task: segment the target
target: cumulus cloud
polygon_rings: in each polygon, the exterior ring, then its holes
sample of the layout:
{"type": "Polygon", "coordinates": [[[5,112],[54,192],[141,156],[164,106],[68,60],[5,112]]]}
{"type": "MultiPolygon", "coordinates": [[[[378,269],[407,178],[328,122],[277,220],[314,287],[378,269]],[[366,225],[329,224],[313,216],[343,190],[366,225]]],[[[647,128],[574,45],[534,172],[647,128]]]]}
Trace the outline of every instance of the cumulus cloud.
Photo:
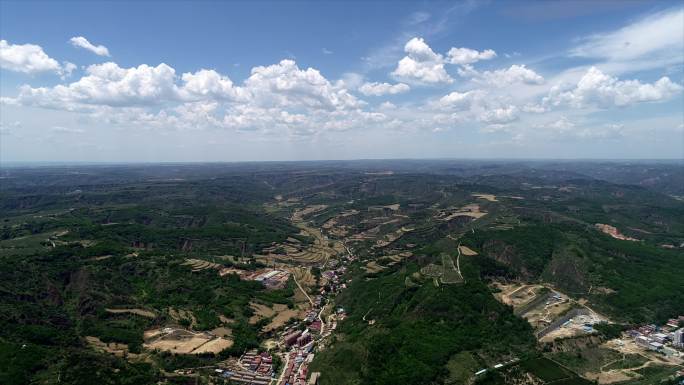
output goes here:
{"type": "Polygon", "coordinates": [[[0,40],[0,67],[8,70],[30,74],[45,72],[61,73],[62,67],[58,61],[48,56],[40,46],[32,44],[11,44],[4,40],[0,40]]]}
{"type": "MultiPolygon", "coordinates": [[[[113,124],[152,127],[173,127],[187,129],[210,127],[230,128],[241,131],[258,130],[266,131],[285,130],[296,136],[307,135],[324,130],[343,130],[358,126],[382,123],[387,117],[379,112],[363,111],[365,103],[350,93],[344,81],[330,82],[318,70],[311,68],[301,69],[293,60],[284,60],[273,65],[254,67],[249,77],[240,85],[234,84],[232,80],[214,70],[203,69],[178,76],[175,69],[163,63],[156,66],[142,65],[125,69],[112,62],[92,65],[87,68],[83,77],[71,83],[52,87],[33,88],[27,85],[21,87],[16,98],[3,98],[3,104],[26,105],[88,113],[98,121],[113,124]]],[[[394,87],[391,92],[400,91],[402,87],[394,87]]]]}
{"type": "Polygon", "coordinates": [[[82,48],[94,53],[99,56],[104,56],[108,57],[110,56],[108,48],[102,45],[94,45],[88,41],[85,37],[81,36],[73,37],[68,41],[74,46],[82,48]]]}
{"type": "Polygon", "coordinates": [[[538,128],[542,128],[551,130],[557,134],[563,135],[574,130],[575,124],[566,117],[562,115],[559,119],[535,126],[538,128]]]}
{"type": "Polygon", "coordinates": [[[193,73],[186,73],[182,74],[181,78],[184,84],[178,91],[180,95],[183,99],[190,100],[205,99],[209,98],[216,99],[243,99],[247,97],[246,92],[242,89],[235,87],[231,79],[218,73],[214,70],[203,69],[193,73]]]}
{"type": "Polygon", "coordinates": [[[394,104],[388,101],[385,101],[379,105],[379,109],[384,110],[392,110],[397,108],[398,107],[394,104]]]}
{"type": "Polygon", "coordinates": [[[407,55],[399,61],[397,67],[391,74],[395,77],[410,82],[416,83],[429,84],[452,83],[453,80],[446,71],[444,67],[444,59],[442,55],[435,53],[423,39],[414,37],[405,44],[404,50],[407,55]]]}
{"type": "Polygon", "coordinates": [[[475,90],[470,90],[472,91],[462,92],[454,91],[440,98],[438,103],[440,107],[454,108],[470,108],[471,105],[481,99],[484,95],[483,91],[475,90]]]}
{"type": "Polygon", "coordinates": [[[497,56],[496,52],[490,49],[487,49],[483,51],[478,51],[473,49],[467,48],[454,48],[449,49],[447,56],[448,56],[448,62],[452,64],[456,64],[460,65],[471,64],[481,60],[488,60],[492,59],[497,56]]]}
{"type": "Polygon", "coordinates": [[[407,84],[401,83],[394,84],[373,82],[367,83],[362,84],[358,91],[367,96],[380,96],[389,94],[393,95],[407,92],[411,89],[407,84]]]}
{"type": "Polygon", "coordinates": [[[517,107],[512,105],[504,107],[487,110],[483,111],[479,116],[479,120],[486,123],[495,124],[503,124],[511,122],[518,119],[518,111],[517,107]]]}
{"type": "Polygon", "coordinates": [[[86,75],[77,81],[66,85],[58,85],[53,88],[22,86],[15,102],[52,108],[72,110],[91,105],[118,106],[132,106],[160,104],[167,102],[187,102],[207,100],[222,100],[252,104],[262,107],[303,108],[322,109],[329,110],[360,107],[363,103],[354,96],[341,84],[333,84],[313,68],[300,69],[293,60],[284,60],[275,65],[254,67],[250,76],[242,86],[235,86],[231,79],[213,70],[200,70],[194,73],[184,73],[179,80],[174,68],[162,63],[154,67],[144,64],[137,67],[123,68],[112,62],[88,66],[86,75]]]}
{"type": "Polygon", "coordinates": [[[461,92],[455,91],[448,94],[439,99],[434,105],[439,111],[448,111],[453,112],[451,118],[460,121],[472,121],[484,123],[487,126],[482,128],[482,132],[497,132],[510,130],[509,123],[513,122],[519,119],[520,110],[517,106],[507,103],[507,99],[497,97],[483,90],[471,90],[466,92],[461,92]]]}
{"type": "Polygon", "coordinates": [[[174,69],[163,63],[153,67],[144,64],[137,67],[123,68],[112,62],[92,65],[86,69],[86,75],[77,81],[66,85],[58,85],[53,88],[22,86],[17,100],[22,104],[29,104],[47,107],[65,109],[74,109],[78,104],[91,105],[99,105],[122,106],[140,104],[156,104],[167,100],[176,98],[177,89],[174,83],[176,77],[174,69]]]}
{"type": "Polygon", "coordinates": [[[62,64],[62,68],[59,72],[61,76],[61,79],[64,80],[72,75],[73,71],[77,69],[78,67],[73,63],[66,61],[65,60],[62,64]]]}
{"type": "Polygon", "coordinates": [[[510,86],[508,85],[519,84],[538,85],[544,83],[544,78],[524,65],[512,65],[508,68],[490,71],[479,72],[469,65],[465,65],[458,70],[459,75],[463,77],[469,77],[475,81],[480,82],[499,87],[510,86]]]}
{"type": "Polygon", "coordinates": [[[361,107],[362,103],[345,88],[338,85],[334,85],[317,70],[313,68],[300,69],[294,61],[288,59],[272,65],[254,67],[249,78],[245,80],[244,86],[250,94],[253,103],[261,106],[300,107],[330,109],[353,108],[361,107]]]}
{"type": "Polygon", "coordinates": [[[628,106],[636,103],[665,101],[682,91],[682,86],[673,82],[667,77],[663,77],[653,83],[643,83],[638,80],[620,80],[604,73],[595,67],[591,67],[580,79],[576,86],[569,88],[555,85],[541,103],[546,106],[555,106],[566,105],[577,108],[589,106],[595,106],[603,108],[628,106]]]}

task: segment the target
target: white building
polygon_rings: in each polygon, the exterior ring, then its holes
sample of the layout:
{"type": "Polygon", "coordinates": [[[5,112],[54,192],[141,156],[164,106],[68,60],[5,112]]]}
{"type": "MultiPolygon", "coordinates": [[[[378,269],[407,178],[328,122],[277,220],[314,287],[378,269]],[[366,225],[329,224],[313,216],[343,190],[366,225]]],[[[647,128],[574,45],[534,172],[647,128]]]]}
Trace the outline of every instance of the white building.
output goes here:
{"type": "Polygon", "coordinates": [[[673,333],[673,345],[677,347],[684,348],[684,328],[680,328],[673,333]]]}

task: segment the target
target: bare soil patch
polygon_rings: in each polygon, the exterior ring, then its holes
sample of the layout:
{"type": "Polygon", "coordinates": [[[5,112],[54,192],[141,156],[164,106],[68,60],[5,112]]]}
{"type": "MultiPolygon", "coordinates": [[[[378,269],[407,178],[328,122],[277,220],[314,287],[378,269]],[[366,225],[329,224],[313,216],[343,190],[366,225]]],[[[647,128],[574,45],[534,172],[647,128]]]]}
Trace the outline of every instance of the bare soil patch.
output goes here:
{"type": "Polygon", "coordinates": [[[128,351],[128,345],[120,343],[106,343],[102,341],[97,337],[91,336],[86,336],[85,339],[88,344],[93,348],[98,351],[106,353],[112,354],[118,357],[124,357],[130,355],[128,351]]]}
{"type": "Polygon", "coordinates": [[[145,342],[142,346],[149,350],[154,350],[165,351],[177,354],[188,354],[217,353],[233,345],[233,341],[228,338],[219,337],[211,333],[205,332],[195,332],[183,329],[175,328],[163,328],[145,331],[144,336],[145,342]]]}
{"type": "Polygon", "coordinates": [[[233,345],[233,341],[228,339],[222,338],[216,338],[201,345],[193,350],[192,353],[193,354],[213,353],[216,354],[220,352],[225,349],[229,348],[233,345]]]}
{"type": "Polygon", "coordinates": [[[459,250],[462,255],[469,256],[473,256],[478,255],[478,253],[466,246],[459,246],[459,250]]]}
{"type": "Polygon", "coordinates": [[[621,233],[616,227],[610,225],[598,223],[594,225],[598,230],[616,239],[631,241],[638,241],[638,239],[627,236],[621,233]]]}
{"type": "Polygon", "coordinates": [[[374,261],[370,261],[372,262],[367,263],[364,269],[367,273],[376,273],[385,269],[385,267],[378,264],[374,261]]]}
{"type": "Polygon", "coordinates": [[[254,314],[249,320],[249,324],[254,324],[258,323],[262,319],[273,317],[276,313],[271,307],[261,304],[250,302],[250,307],[254,310],[254,314]]]}
{"type": "Polygon", "coordinates": [[[473,218],[478,219],[482,217],[488,213],[482,210],[478,204],[469,204],[457,209],[451,209],[441,210],[439,214],[435,218],[442,221],[449,221],[457,217],[461,216],[465,216],[473,218]]]}
{"type": "Polygon", "coordinates": [[[291,318],[302,318],[305,312],[303,309],[290,309],[285,305],[279,304],[275,304],[273,309],[277,313],[275,317],[271,320],[271,322],[262,329],[263,332],[267,332],[278,329],[285,325],[291,318]]]}
{"type": "Polygon", "coordinates": [[[136,308],[118,309],[106,308],[105,311],[109,313],[116,314],[126,313],[133,314],[153,319],[156,318],[156,314],[154,312],[147,310],[136,308]]]}
{"type": "Polygon", "coordinates": [[[491,194],[472,194],[472,196],[477,198],[486,200],[492,202],[496,202],[498,201],[495,195],[491,194]]]}
{"type": "Polygon", "coordinates": [[[292,221],[298,222],[303,220],[304,218],[305,217],[309,215],[323,210],[329,206],[325,205],[311,205],[311,206],[304,207],[306,208],[296,210],[291,217],[292,221]]]}

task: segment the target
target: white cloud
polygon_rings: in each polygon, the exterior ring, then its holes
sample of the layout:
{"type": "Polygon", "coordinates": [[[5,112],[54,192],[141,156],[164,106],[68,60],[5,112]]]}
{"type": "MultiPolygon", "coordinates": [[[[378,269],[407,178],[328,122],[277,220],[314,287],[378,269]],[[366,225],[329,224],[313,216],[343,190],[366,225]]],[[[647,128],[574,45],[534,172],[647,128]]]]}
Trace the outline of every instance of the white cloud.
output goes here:
{"type": "Polygon", "coordinates": [[[364,82],[364,76],[360,74],[352,72],[349,72],[342,74],[341,78],[335,82],[335,86],[340,88],[355,89],[361,86],[364,82]]]}
{"type": "Polygon", "coordinates": [[[184,83],[179,92],[183,99],[194,100],[211,98],[220,99],[237,99],[246,97],[244,90],[234,87],[232,80],[225,76],[223,76],[214,70],[203,69],[193,73],[186,73],[182,74],[181,78],[184,83]]]}
{"type": "Polygon", "coordinates": [[[60,72],[61,76],[61,79],[64,80],[72,75],[73,71],[77,69],[77,66],[73,63],[66,61],[64,61],[60,72]]]}
{"type": "Polygon", "coordinates": [[[62,69],[58,61],[48,56],[39,45],[29,44],[18,45],[10,44],[5,40],[0,40],[0,67],[8,70],[30,74],[45,72],[50,72],[59,73],[62,69]]]}
{"type": "Polygon", "coordinates": [[[398,107],[394,104],[388,101],[385,101],[379,105],[379,109],[384,110],[392,110],[397,108],[398,107]]]}
{"type": "Polygon", "coordinates": [[[684,62],[684,38],[684,8],[676,8],[651,15],[617,30],[582,38],[580,44],[569,51],[571,56],[599,59],[608,62],[624,64],[614,66],[625,67],[629,70],[656,68],[684,62]]]}
{"type": "Polygon", "coordinates": [[[393,95],[407,92],[411,89],[407,84],[401,83],[394,84],[373,82],[369,83],[365,83],[359,88],[359,92],[367,96],[380,96],[389,94],[393,95]]]}
{"type": "Polygon", "coordinates": [[[182,82],[178,84],[175,69],[163,63],[154,67],[144,64],[137,67],[123,68],[112,62],[88,66],[84,77],[75,82],[50,88],[32,88],[28,86],[21,86],[19,95],[14,101],[23,104],[31,104],[47,107],[72,109],[74,104],[88,105],[129,106],[159,104],[170,101],[228,100],[253,104],[265,107],[299,107],[329,109],[352,108],[359,108],[363,103],[347,91],[343,83],[334,85],[321,75],[319,71],[311,68],[302,71],[293,60],[284,60],[276,65],[253,67],[251,76],[245,81],[243,86],[236,87],[230,79],[212,70],[201,70],[194,73],[185,73],[179,78],[182,82]]]}
{"type": "Polygon", "coordinates": [[[503,124],[511,122],[518,119],[518,111],[517,107],[510,105],[510,106],[483,111],[479,116],[479,120],[486,123],[503,124]]]}
{"type": "Polygon", "coordinates": [[[257,130],[268,132],[284,130],[294,136],[310,135],[324,130],[344,130],[370,124],[381,124],[386,118],[383,113],[361,110],[367,104],[350,93],[343,80],[332,83],[314,68],[300,69],[293,60],[284,60],[274,65],[254,67],[250,75],[241,85],[237,85],[229,78],[213,70],[203,69],[193,73],[189,72],[178,76],[173,68],[163,63],[155,67],[143,64],[137,67],[123,68],[112,62],[94,65],[87,68],[85,76],[70,84],[36,88],[21,86],[17,98],[3,98],[3,104],[25,105],[87,113],[97,121],[112,124],[155,128],[172,127],[183,129],[199,129],[207,127],[224,127],[242,131],[257,130]]]}
{"type": "Polygon", "coordinates": [[[323,49],[322,47],[322,53],[326,55],[330,55],[334,53],[333,51],[328,49],[324,47],[323,49]]]}
{"type": "Polygon", "coordinates": [[[479,72],[469,65],[465,65],[458,70],[459,75],[465,77],[469,77],[478,82],[486,83],[493,86],[502,87],[518,84],[538,85],[544,83],[544,78],[524,65],[512,65],[508,68],[490,71],[479,72]]]}
{"type": "Polygon", "coordinates": [[[563,86],[554,86],[549,93],[543,100],[542,104],[546,106],[554,106],[567,105],[577,108],[589,106],[596,106],[601,108],[626,106],[642,102],[655,102],[667,100],[682,91],[682,86],[673,82],[666,76],[653,83],[643,83],[638,80],[620,80],[604,73],[595,67],[591,67],[579,81],[575,87],[570,89],[563,89],[563,86]]]}
{"type": "Polygon", "coordinates": [[[112,62],[92,65],[86,69],[86,75],[77,81],[66,85],[58,85],[52,88],[33,88],[23,85],[17,98],[22,104],[32,104],[46,107],[66,109],[74,109],[77,104],[88,105],[101,105],[120,106],[140,104],[156,104],[177,97],[177,88],[174,82],[176,77],[174,69],[163,63],[155,67],[148,66],[144,64],[137,67],[123,68],[112,62]]]}
{"type": "Polygon", "coordinates": [[[352,108],[360,107],[362,103],[345,88],[332,84],[315,69],[311,68],[301,70],[293,60],[283,60],[275,65],[254,67],[249,78],[245,80],[244,85],[250,94],[253,103],[262,106],[299,107],[329,109],[352,108]]]}
{"type": "Polygon", "coordinates": [[[463,93],[456,91],[450,93],[440,98],[438,103],[440,107],[455,108],[462,108],[460,109],[469,108],[472,104],[472,103],[477,101],[484,95],[482,91],[476,90],[471,90],[463,93]]]}
{"type": "Polygon", "coordinates": [[[465,64],[471,64],[481,60],[489,60],[497,56],[496,52],[490,49],[482,51],[478,51],[473,49],[467,48],[454,48],[449,49],[447,56],[448,56],[448,62],[452,64],[464,65],[465,64]]]}
{"type": "Polygon", "coordinates": [[[480,130],[487,133],[505,131],[510,130],[509,123],[518,120],[520,110],[517,106],[507,103],[507,98],[498,97],[483,90],[471,90],[466,92],[461,92],[455,91],[440,98],[434,105],[438,111],[453,111],[452,117],[461,122],[469,121],[480,122],[487,125],[480,130]]]}
{"type": "Polygon", "coordinates": [[[61,134],[80,134],[85,132],[85,130],[78,128],[74,128],[59,126],[54,126],[50,128],[50,132],[61,134]]]}
{"type": "Polygon", "coordinates": [[[538,104],[531,103],[527,103],[520,109],[524,112],[531,113],[535,113],[537,114],[546,112],[546,109],[542,106],[538,104]]]}
{"type": "Polygon", "coordinates": [[[490,124],[483,127],[482,127],[480,131],[484,133],[490,133],[509,132],[510,130],[510,125],[508,124],[494,123],[495,124],[490,124]]]}
{"type": "Polygon", "coordinates": [[[94,45],[88,41],[85,37],[81,36],[72,37],[69,41],[73,46],[83,48],[94,53],[99,56],[104,56],[108,57],[110,56],[108,48],[102,45],[94,45]]]}
{"type": "Polygon", "coordinates": [[[540,124],[535,125],[535,128],[542,130],[542,133],[549,135],[554,138],[559,139],[572,139],[589,140],[612,139],[623,136],[624,124],[610,123],[594,125],[589,124],[583,125],[578,124],[572,121],[565,116],[561,116],[559,119],[540,124]]]}
{"type": "Polygon", "coordinates": [[[560,118],[554,121],[549,122],[536,126],[539,128],[544,128],[549,129],[553,131],[558,134],[565,134],[575,129],[575,124],[566,117],[562,115],[560,118]]]}
{"type": "Polygon", "coordinates": [[[391,74],[398,79],[408,82],[427,84],[453,83],[453,79],[449,75],[444,68],[444,59],[441,55],[436,53],[427,45],[423,39],[414,37],[406,43],[404,50],[407,55],[399,61],[397,67],[391,74]]]}

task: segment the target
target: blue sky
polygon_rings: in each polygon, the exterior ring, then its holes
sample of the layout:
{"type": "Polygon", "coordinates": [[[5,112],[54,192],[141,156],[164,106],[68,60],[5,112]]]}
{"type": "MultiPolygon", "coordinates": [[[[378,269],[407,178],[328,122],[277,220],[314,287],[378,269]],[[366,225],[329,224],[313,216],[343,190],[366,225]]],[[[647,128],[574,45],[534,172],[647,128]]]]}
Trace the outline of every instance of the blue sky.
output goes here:
{"type": "Polygon", "coordinates": [[[460,158],[684,158],[684,9],[679,2],[608,1],[604,2],[514,2],[408,2],[282,2],[4,2],[0,2],[0,161],[207,161],[449,157],[460,158]]]}

